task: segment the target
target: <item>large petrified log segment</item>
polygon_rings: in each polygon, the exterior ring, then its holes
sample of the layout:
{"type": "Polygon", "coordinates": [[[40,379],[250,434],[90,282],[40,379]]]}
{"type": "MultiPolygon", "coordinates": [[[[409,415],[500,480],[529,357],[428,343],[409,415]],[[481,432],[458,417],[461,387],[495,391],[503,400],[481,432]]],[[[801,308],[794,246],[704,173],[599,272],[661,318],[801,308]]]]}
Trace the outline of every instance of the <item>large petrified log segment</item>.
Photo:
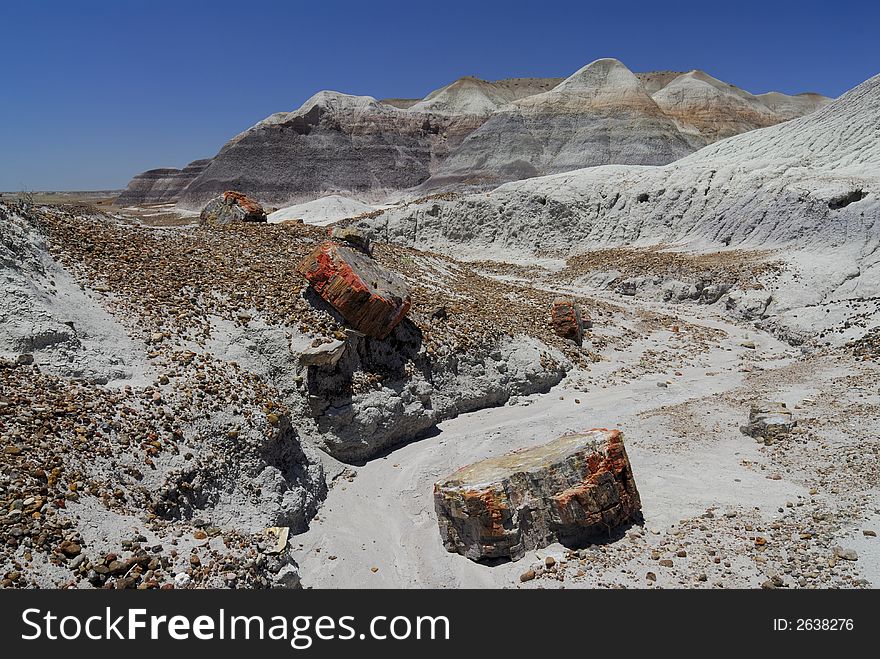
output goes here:
{"type": "Polygon", "coordinates": [[[321,244],[299,265],[298,270],[307,279],[314,290],[337,310],[353,328],[372,337],[382,339],[388,336],[409,310],[411,302],[409,288],[401,277],[385,269],[363,252],[328,241],[321,244]]]}
{"type": "Polygon", "coordinates": [[[459,553],[473,560],[507,557],[518,559],[527,551],[559,541],[568,544],[577,544],[602,536],[607,537],[611,529],[640,518],[641,503],[624,446],[622,433],[618,430],[595,429],[582,433],[566,435],[542,446],[515,452],[464,467],[446,479],[435,484],[434,497],[442,539],[447,550],[459,553]]]}
{"type": "Polygon", "coordinates": [[[234,191],[227,191],[210,201],[203,209],[200,215],[200,223],[211,225],[224,225],[236,222],[267,222],[267,216],[262,206],[255,200],[241,193],[234,191]]]}

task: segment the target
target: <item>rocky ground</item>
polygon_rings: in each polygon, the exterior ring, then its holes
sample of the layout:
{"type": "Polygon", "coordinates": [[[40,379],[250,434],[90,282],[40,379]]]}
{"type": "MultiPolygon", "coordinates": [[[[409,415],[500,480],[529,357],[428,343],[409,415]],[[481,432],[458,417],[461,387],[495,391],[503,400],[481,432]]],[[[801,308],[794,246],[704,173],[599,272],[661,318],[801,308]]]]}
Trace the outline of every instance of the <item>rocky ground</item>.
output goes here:
{"type": "Polygon", "coordinates": [[[357,586],[630,587],[675,586],[859,587],[877,583],[877,550],[878,351],[875,333],[841,347],[791,346],[740,317],[721,300],[767,286],[785,267],[772,252],[731,252],[691,257],[653,250],[611,250],[566,260],[552,253],[531,266],[495,261],[465,263],[437,253],[386,244],[374,245],[375,261],[403,276],[413,291],[409,318],[384,342],[353,334],[338,314],[313,296],[295,268],[327,234],[326,229],[294,222],[199,228],[190,217],[166,208],[134,212],[89,204],[0,204],[6,285],[0,383],[0,481],[3,587],[166,587],[357,586]],[[464,464],[598,425],[623,428],[646,521],[607,543],[571,550],[555,545],[508,564],[484,565],[443,550],[431,499],[432,484],[464,464]],[[759,399],[787,401],[798,425],[782,439],[764,445],[740,432],[752,403],[759,399]],[[555,335],[547,322],[551,300],[561,293],[575,298],[592,325],[581,348],[555,335]],[[338,340],[347,355],[331,368],[303,366],[302,355],[338,340]]]}
{"type": "Polygon", "coordinates": [[[347,468],[317,449],[333,450],[355,434],[360,459],[426,430],[444,417],[552,387],[563,375],[571,359],[585,359],[533,318],[541,312],[541,298],[522,288],[504,286],[442,256],[378,245],[375,257],[405,276],[415,292],[410,321],[386,342],[348,334],[337,313],[311,296],[295,267],[327,232],[304,224],[227,226],[202,230],[184,218],[157,223],[136,214],[84,204],[42,206],[14,203],[2,206],[5,278],[1,408],[4,586],[111,585],[118,587],[165,587],[172,584],[261,586],[297,584],[298,576],[286,543],[276,552],[275,528],[303,531],[326,493],[327,485],[347,468]],[[353,353],[345,368],[311,374],[314,381],[335,378],[332,393],[310,389],[309,371],[300,361],[304,352],[341,339],[353,353]],[[506,311],[508,295],[524,295],[514,312],[506,311]],[[479,291],[479,305],[467,292],[479,291]]]}

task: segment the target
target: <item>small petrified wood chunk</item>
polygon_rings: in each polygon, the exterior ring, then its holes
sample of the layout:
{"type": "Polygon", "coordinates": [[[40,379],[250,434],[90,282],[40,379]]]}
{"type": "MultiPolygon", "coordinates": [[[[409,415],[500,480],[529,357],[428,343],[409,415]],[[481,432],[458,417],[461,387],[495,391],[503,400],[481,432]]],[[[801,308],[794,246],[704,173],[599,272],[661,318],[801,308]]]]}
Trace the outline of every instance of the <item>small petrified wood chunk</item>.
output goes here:
{"type": "Polygon", "coordinates": [[[748,425],[740,427],[743,433],[755,438],[759,438],[772,441],[788,435],[796,425],[791,411],[784,402],[764,401],[755,404],[751,407],[748,425]]]}
{"type": "Polygon", "coordinates": [[[569,339],[580,345],[583,339],[583,323],[579,306],[575,301],[569,298],[560,297],[553,300],[551,311],[551,324],[555,333],[559,336],[563,338],[569,339]]]}

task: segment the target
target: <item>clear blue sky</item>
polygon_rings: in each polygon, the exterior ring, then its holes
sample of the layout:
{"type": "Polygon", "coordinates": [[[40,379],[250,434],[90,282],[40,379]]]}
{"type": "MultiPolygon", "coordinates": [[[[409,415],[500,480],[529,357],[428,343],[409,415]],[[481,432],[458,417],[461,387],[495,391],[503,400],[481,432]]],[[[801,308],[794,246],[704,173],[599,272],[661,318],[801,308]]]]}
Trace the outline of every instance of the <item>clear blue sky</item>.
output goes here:
{"type": "Polygon", "coordinates": [[[699,68],[750,91],[819,92],[836,96],[880,71],[880,2],[840,0],[834,2],[784,1],[689,2],[569,1],[393,0],[228,1],[144,0],[3,0],[0,11],[0,190],[103,189],[123,187],[133,174],[152,167],[175,166],[215,154],[227,139],[273,112],[294,109],[315,92],[326,89],[376,96],[418,97],[465,74],[490,79],[517,76],[566,76],[597,57],[617,57],[634,71],[699,68]]]}

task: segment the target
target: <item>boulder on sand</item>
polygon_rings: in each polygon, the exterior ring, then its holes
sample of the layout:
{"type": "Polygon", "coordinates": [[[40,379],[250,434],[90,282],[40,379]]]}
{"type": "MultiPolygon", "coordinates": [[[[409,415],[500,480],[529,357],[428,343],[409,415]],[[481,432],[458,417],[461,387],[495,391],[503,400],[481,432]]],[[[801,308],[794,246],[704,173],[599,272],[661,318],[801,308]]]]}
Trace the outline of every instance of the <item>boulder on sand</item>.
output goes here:
{"type": "Polygon", "coordinates": [[[384,268],[362,251],[328,241],[321,244],[299,264],[298,270],[308,281],[316,293],[335,308],[353,328],[371,337],[381,339],[386,338],[408,312],[411,302],[409,287],[400,276],[384,268]]]}
{"type": "Polygon", "coordinates": [[[580,345],[583,339],[583,323],[579,306],[573,299],[564,297],[559,297],[553,300],[551,311],[551,324],[555,333],[560,337],[569,339],[580,345]]]}
{"type": "Polygon", "coordinates": [[[756,403],[751,407],[748,426],[741,426],[740,430],[745,434],[759,440],[771,442],[790,433],[796,424],[791,411],[784,402],[772,402],[764,401],[756,403]]]}
{"type": "Polygon", "coordinates": [[[267,222],[267,216],[262,206],[255,200],[241,193],[233,191],[227,191],[210,201],[203,209],[200,215],[200,224],[224,225],[236,222],[267,222]]]}
{"type": "Polygon", "coordinates": [[[434,485],[434,499],[442,538],[447,551],[459,553],[473,560],[509,557],[516,560],[529,550],[546,546],[557,541],[566,544],[580,544],[598,537],[607,537],[612,529],[640,518],[641,503],[624,446],[622,433],[617,430],[593,429],[586,432],[563,436],[545,445],[511,453],[467,466],[434,485]]]}

